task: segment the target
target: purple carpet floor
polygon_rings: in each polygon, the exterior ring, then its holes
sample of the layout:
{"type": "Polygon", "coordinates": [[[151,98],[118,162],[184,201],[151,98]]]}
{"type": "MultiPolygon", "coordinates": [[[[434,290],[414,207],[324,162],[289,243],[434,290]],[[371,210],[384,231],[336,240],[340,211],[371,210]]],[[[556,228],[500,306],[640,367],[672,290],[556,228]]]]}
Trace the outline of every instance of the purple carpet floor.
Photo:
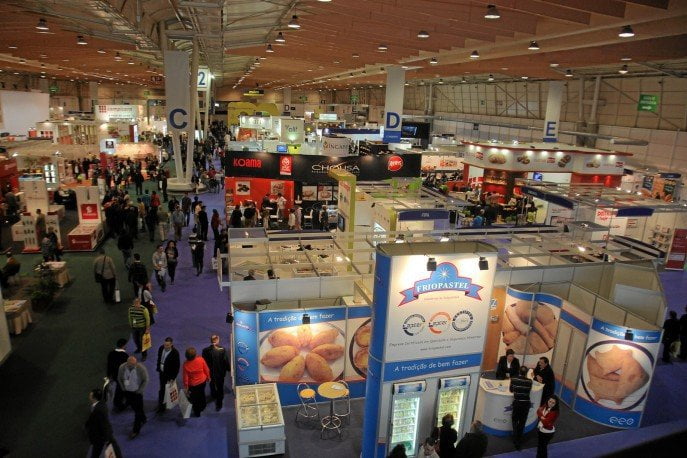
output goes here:
{"type": "MultiPolygon", "coordinates": [[[[214,242],[210,233],[205,252],[205,270],[198,277],[192,267],[188,236],[189,229],[185,227],[182,239],[178,244],[179,258],[175,284],[169,285],[163,294],[153,278],[153,296],[159,310],[151,330],[153,345],[144,364],[149,371],[150,381],[144,396],[145,409],[148,420],[138,437],[132,440],[128,439],[133,423],[133,412],[129,409],[124,412],[111,414],[115,435],[125,458],[150,457],[237,457],[238,453],[233,395],[229,393],[230,379],[226,381],[224,408],[216,413],[214,404],[208,397],[208,406],[200,418],[182,420],[178,407],[156,416],[159,379],[155,368],[157,349],[167,336],[172,337],[183,362],[185,349],[189,346],[195,346],[199,354],[201,349],[209,345],[209,336],[214,333],[220,335],[222,344],[228,348],[230,343],[230,327],[225,322],[225,315],[229,308],[228,290],[220,291],[215,271],[211,269],[211,255],[214,242]]],[[[223,215],[224,193],[208,194],[199,196],[206,206],[209,216],[215,208],[223,215]]],[[[130,344],[128,348],[130,354],[135,349],[130,344]]],[[[181,387],[181,373],[177,381],[181,387]]],[[[150,260],[144,260],[149,267],[150,260]]]]}

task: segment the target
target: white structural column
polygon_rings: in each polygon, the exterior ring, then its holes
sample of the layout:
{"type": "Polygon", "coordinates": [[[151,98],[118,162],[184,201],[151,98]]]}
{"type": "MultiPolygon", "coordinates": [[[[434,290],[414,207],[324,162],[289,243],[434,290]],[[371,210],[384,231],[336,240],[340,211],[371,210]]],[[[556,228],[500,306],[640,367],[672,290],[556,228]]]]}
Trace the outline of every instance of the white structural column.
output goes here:
{"type": "Polygon", "coordinates": [[[405,72],[400,66],[390,66],[386,67],[387,73],[387,81],[385,103],[385,112],[383,136],[383,141],[391,143],[396,143],[400,142],[401,136],[401,119],[403,111],[405,72]]]}
{"type": "Polygon", "coordinates": [[[98,106],[98,88],[99,86],[97,82],[89,82],[88,85],[89,92],[89,96],[91,103],[91,109],[95,111],[97,104],[98,106]]]}
{"type": "Polygon", "coordinates": [[[196,113],[198,110],[198,93],[197,89],[198,77],[199,55],[199,48],[197,38],[194,38],[193,43],[193,47],[191,63],[191,70],[190,75],[191,77],[190,86],[187,86],[187,93],[190,87],[191,106],[190,121],[188,127],[188,137],[186,163],[186,180],[190,182],[193,171],[193,160],[196,118],[196,113]]]}
{"type": "Polygon", "coordinates": [[[288,87],[283,89],[283,103],[284,107],[283,112],[289,112],[290,114],[291,96],[291,89],[292,88],[288,87]]]}
{"type": "Polygon", "coordinates": [[[207,141],[209,129],[209,112],[214,108],[211,106],[212,100],[211,96],[212,86],[212,77],[208,71],[207,78],[207,86],[204,93],[205,96],[204,100],[205,100],[204,106],[205,104],[204,120],[203,129],[203,139],[207,141]]]}
{"type": "Polygon", "coordinates": [[[545,119],[543,141],[546,142],[558,142],[558,136],[560,121],[560,115],[562,100],[563,87],[564,85],[562,81],[549,81],[545,119]]]}
{"type": "MultiPolygon", "coordinates": [[[[185,177],[181,152],[180,135],[191,125],[190,108],[189,77],[189,58],[188,53],[181,51],[164,51],[165,86],[166,100],[166,115],[168,130],[172,137],[174,160],[175,158],[176,178],[168,180],[170,189],[175,186],[188,185],[189,181],[185,177]]],[[[189,150],[192,154],[193,139],[191,139],[189,150]]]]}

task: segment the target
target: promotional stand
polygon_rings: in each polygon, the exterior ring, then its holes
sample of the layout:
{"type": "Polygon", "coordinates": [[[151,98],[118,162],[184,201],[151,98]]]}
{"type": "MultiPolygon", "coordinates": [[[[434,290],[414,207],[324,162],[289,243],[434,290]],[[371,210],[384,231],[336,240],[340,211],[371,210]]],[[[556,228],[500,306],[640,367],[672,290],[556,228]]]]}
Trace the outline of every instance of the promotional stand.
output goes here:
{"type": "Polygon", "coordinates": [[[93,251],[104,235],[102,223],[102,213],[100,205],[100,200],[99,191],[97,186],[81,186],[76,188],[77,210],[79,217],[79,224],[68,235],[69,249],[73,251],[93,251]]]}

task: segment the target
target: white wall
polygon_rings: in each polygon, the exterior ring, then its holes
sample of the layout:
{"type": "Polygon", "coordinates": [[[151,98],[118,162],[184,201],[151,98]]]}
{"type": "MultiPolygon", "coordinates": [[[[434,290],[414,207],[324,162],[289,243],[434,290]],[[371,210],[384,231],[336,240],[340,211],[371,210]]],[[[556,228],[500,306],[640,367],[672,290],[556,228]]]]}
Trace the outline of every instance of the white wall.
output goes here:
{"type": "Polygon", "coordinates": [[[0,108],[2,112],[0,123],[0,130],[3,132],[8,132],[13,135],[28,135],[29,129],[34,128],[36,123],[49,119],[49,94],[45,93],[10,91],[0,91],[0,108]]]}

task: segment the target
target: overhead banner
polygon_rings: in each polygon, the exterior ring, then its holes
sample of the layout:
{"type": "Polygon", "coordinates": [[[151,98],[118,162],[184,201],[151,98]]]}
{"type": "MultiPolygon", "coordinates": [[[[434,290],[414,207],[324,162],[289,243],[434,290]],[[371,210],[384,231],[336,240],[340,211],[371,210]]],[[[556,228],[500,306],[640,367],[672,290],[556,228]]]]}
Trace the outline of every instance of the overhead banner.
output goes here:
{"type": "Polygon", "coordinates": [[[165,82],[166,106],[166,114],[168,130],[174,131],[178,134],[182,131],[187,129],[189,122],[190,99],[189,53],[181,51],[164,51],[165,82]]]}
{"type": "Polygon", "coordinates": [[[323,137],[322,144],[322,154],[326,156],[348,156],[349,152],[350,142],[351,144],[350,138],[346,137],[323,137]]]}
{"type": "Polygon", "coordinates": [[[283,179],[312,183],[329,182],[334,183],[336,180],[328,176],[329,169],[343,169],[355,175],[358,181],[377,181],[400,177],[411,178],[420,177],[421,154],[396,154],[377,156],[360,156],[334,157],[314,155],[295,155],[258,152],[231,151],[225,155],[224,162],[225,174],[229,177],[249,177],[283,179]]]}
{"type": "Polygon", "coordinates": [[[558,142],[558,135],[563,89],[563,81],[549,81],[547,98],[543,142],[558,142]]]}
{"type": "Polygon", "coordinates": [[[661,330],[639,330],[611,324],[595,318],[590,331],[577,390],[577,397],[573,407],[574,411],[598,423],[623,429],[639,427],[661,341],[661,330]]]}
{"type": "Polygon", "coordinates": [[[402,124],[401,120],[403,111],[404,89],[405,77],[405,70],[399,66],[386,66],[387,76],[387,82],[385,98],[383,140],[390,143],[399,143],[402,136],[402,124]]]}

